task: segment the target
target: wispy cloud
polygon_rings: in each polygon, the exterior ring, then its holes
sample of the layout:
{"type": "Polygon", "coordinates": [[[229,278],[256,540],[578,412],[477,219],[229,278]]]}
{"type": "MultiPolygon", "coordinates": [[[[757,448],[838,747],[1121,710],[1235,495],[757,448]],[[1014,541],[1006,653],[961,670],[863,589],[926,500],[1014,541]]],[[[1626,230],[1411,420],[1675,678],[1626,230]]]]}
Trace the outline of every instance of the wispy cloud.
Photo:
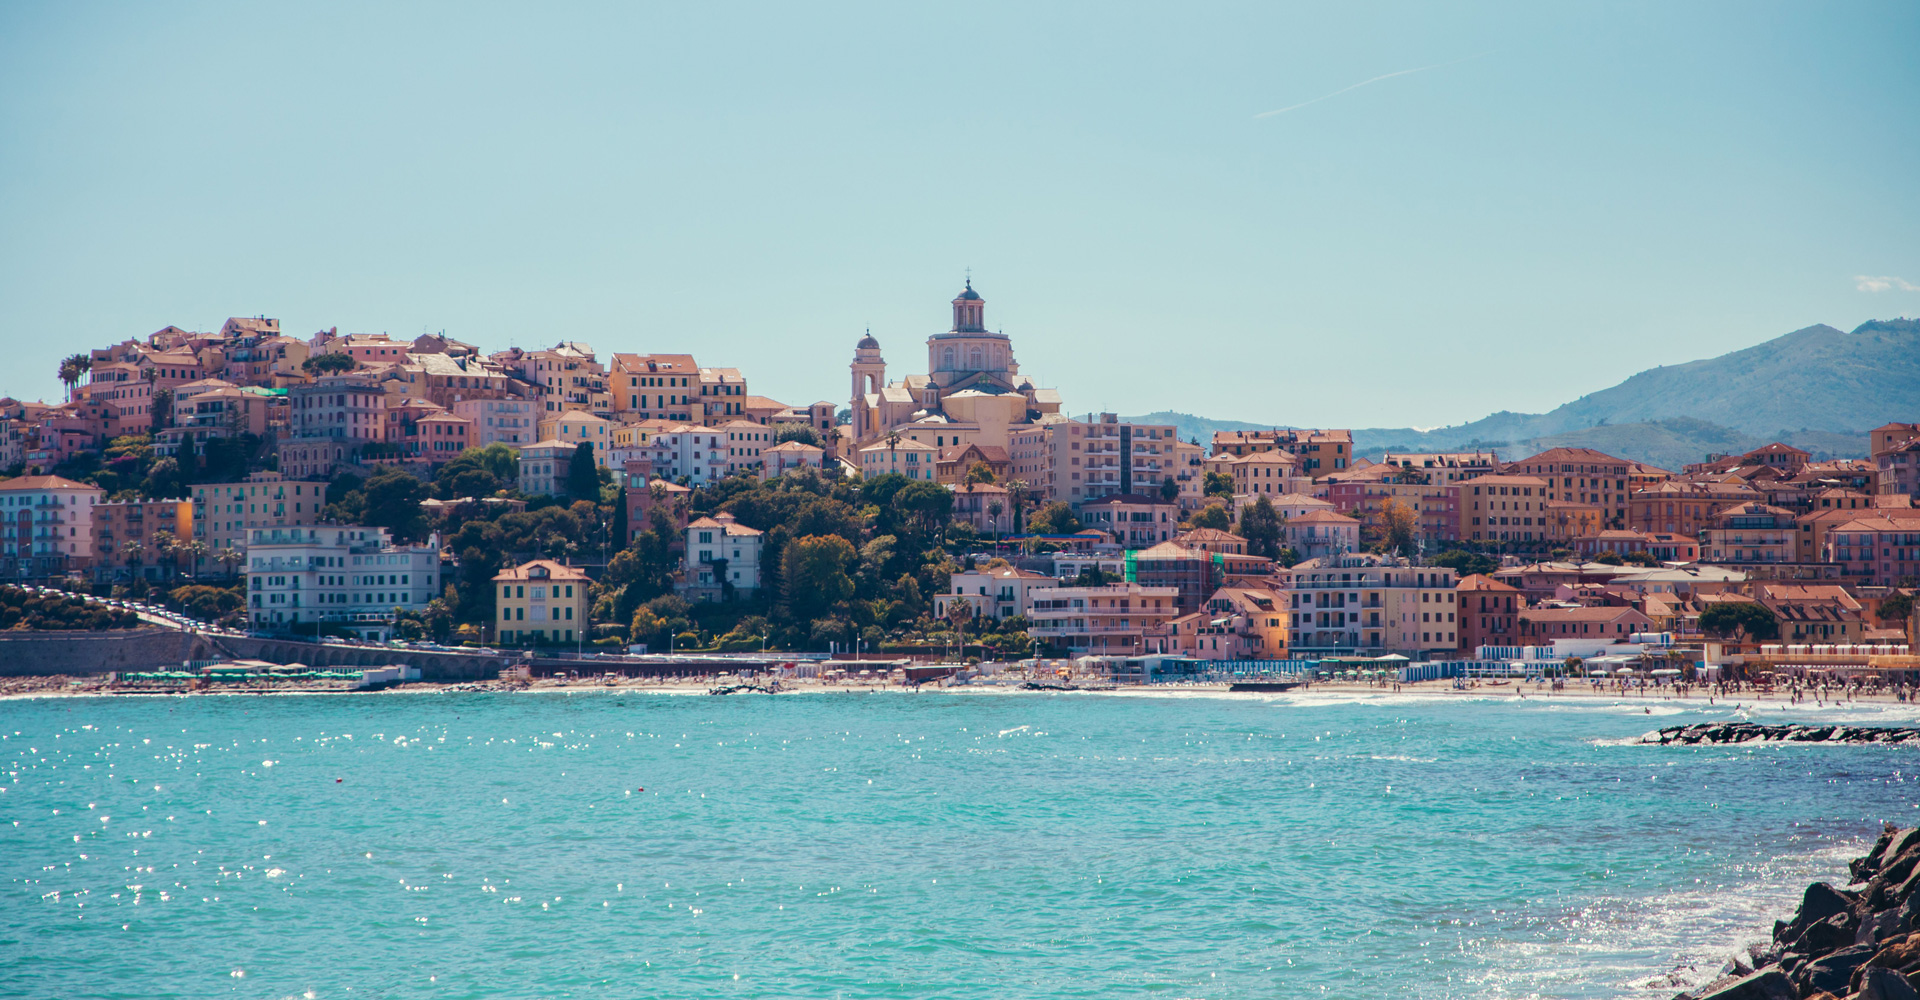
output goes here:
{"type": "Polygon", "coordinates": [[[1286,107],[1256,114],[1254,119],[1263,119],[1283,114],[1318,103],[1363,87],[1389,79],[1453,66],[1489,55],[1492,52],[1484,52],[1475,55],[1445,63],[1396,71],[1362,81],[1310,100],[1286,107]]]}
{"type": "Polygon", "coordinates": [[[1920,292],[1920,286],[1896,276],[1869,276],[1861,275],[1855,277],[1857,291],[1866,292],[1878,292],[1893,291],[1920,292]]]}

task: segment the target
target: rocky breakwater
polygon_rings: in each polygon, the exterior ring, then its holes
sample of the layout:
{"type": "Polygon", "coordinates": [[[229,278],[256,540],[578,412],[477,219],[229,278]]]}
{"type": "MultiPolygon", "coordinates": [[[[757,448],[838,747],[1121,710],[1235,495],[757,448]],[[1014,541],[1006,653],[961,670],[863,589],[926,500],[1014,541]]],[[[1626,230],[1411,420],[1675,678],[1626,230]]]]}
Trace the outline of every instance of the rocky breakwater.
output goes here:
{"type": "Polygon", "coordinates": [[[1920,743],[1920,728],[1857,726],[1835,724],[1813,725],[1768,725],[1734,722],[1719,722],[1665,728],[1645,734],[1639,742],[1649,744],[1734,744],[1755,742],[1920,743]]]}
{"type": "Polygon", "coordinates": [[[1729,964],[1724,977],[1696,991],[1678,994],[1680,1000],[1920,1000],[1920,836],[1920,829],[1888,827],[1867,855],[1850,862],[1850,883],[1840,889],[1823,881],[1809,886],[1792,921],[1776,923],[1771,943],[1749,950],[1750,964],[1737,958],[1729,964]]]}

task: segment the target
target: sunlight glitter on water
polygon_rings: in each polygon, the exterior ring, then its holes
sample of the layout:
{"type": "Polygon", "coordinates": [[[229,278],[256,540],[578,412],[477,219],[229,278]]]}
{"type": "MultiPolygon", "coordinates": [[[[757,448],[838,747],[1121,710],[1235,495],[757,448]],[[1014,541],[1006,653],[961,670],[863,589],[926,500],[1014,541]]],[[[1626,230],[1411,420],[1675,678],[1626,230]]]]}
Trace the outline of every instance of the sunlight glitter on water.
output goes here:
{"type": "Polygon", "coordinates": [[[0,744],[0,870],[9,876],[0,993],[112,991],[191,996],[233,991],[243,969],[249,996],[377,991],[389,996],[710,993],[722,983],[791,996],[1083,996],[1148,989],[1195,996],[1605,997],[1643,995],[1713,969],[1889,817],[1911,820],[1915,798],[1901,758],[1876,747],[1655,748],[1631,742],[1653,725],[1639,705],[1508,699],[1125,697],[679,699],[497,698],[471,696],[250,700],[243,714],[217,699],[130,702],[66,699],[10,704],[0,744]],[[144,979],[109,982],[132,939],[145,957],[144,979]]]}

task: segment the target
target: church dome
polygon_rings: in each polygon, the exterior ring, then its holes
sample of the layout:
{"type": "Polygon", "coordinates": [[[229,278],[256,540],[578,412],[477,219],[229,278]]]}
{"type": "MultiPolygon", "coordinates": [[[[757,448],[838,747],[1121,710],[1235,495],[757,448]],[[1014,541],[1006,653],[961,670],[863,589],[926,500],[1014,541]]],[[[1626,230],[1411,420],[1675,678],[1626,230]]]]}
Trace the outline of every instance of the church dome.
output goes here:
{"type": "Polygon", "coordinates": [[[862,350],[876,350],[880,348],[879,342],[868,332],[857,344],[857,349],[862,350]]]}
{"type": "Polygon", "coordinates": [[[975,301],[980,300],[981,296],[971,288],[970,279],[965,288],[961,294],[957,296],[956,301],[960,300],[975,301]]]}

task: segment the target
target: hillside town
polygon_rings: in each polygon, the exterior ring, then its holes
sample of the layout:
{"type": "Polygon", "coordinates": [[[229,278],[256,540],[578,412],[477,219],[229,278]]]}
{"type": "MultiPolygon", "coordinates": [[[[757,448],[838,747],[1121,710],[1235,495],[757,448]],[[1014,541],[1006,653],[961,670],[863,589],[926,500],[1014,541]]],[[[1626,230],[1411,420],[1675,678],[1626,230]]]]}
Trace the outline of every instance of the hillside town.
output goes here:
{"type": "Polygon", "coordinates": [[[971,281],[951,303],[951,322],[892,370],[875,335],[854,340],[845,400],[781,401],[753,393],[747,370],[685,353],[606,353],[581,340],[490,352],[441,334],[407,340],[330,329],[299,338],[268,317],[232,318],[213,333],[169,327],[64,359],[62,402],[0,401],[1,581],[168,602],[202,619],[281,636],[411,639],[529,649],[849,650],[954,656],[1157,657],[1256,662],[1347,656],[1420,661],[1605,655],[1613,647],[1701,643],[1809,645],[1854,651],[1909,646],[1920,546],[1920,422],[1873,428],[1867,457],[1824,460],[1782,443],[1664,470],[1589,449],[1357,455],[1350,430],[1278,428],[1182,440],[1176,428],[1069,411],[1060,393],[1023,376],[1010,337],[991,328],[971,281]]]}

